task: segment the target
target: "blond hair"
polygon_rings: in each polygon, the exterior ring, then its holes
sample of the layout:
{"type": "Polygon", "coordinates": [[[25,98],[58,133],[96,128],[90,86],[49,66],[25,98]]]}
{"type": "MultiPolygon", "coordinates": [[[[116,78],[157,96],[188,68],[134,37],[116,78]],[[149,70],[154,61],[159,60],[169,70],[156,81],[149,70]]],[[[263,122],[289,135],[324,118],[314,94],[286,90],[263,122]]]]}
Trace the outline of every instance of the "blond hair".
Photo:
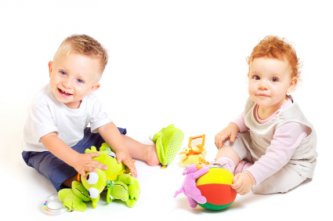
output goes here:
{"type": "Polygon", "coordinates": [[[262,40],[254,47],[252,52],[249,58],[248,59],[248,64],[250,64],[254,59],[262,57],[267,58],[273,58],[281,60],[286,60],[289,64],[292,70],[291,77],[296,77],[297,80],[299,77],[299,61],[294,48],[288,43],[285,40],[275,36],[267,36],[262,40]]]}
{"type": "Polygon", "coordinates": [[[91,37],[83,34],[84,35],[73,35],[68,37],[62,42],[54,56],[54,60],[56,60],[60,55],[64,54],[69,55],[67,54],[75,53],[99,59],[100,63],[101,73],[103,72],[108,61],[108,56],[106,51],[103,47],[98,41],[91,37]]]}

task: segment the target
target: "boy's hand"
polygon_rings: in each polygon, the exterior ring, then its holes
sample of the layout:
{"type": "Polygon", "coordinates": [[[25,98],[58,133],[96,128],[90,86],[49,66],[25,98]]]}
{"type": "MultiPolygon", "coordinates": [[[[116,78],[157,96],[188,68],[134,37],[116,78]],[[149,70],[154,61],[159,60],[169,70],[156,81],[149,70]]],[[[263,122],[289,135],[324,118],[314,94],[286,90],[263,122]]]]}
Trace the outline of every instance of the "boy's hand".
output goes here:
{"type": "Polygon", "coordinates": [[[236,174],[233,181],[232,188],[235,189],[238,194],[243,195],[247,194],[255,183],[255,179],[254,178],[250,173],[245,171],[246,172],[243,172],[236,174]]]}
{"type": "Polygon", "coordinates": [[[66,144],[63,140],[59,138],[57,132],[52,132],[48,134],[41,137],[41,141],[44,146],[55,156],[74,168],[75,170],[83,176],[85,176],[87,172],[93,171],[97,168],[102,169],[107,169],[106,166],[92,159],[100,154],[98,153],[89,153],[85,154],[79,153],[66,144]]]}
{"type": "Polygon", "coordinates": [[[239,130],[237,125],[234,123],[230,123],[230,124],[215,136],[215,144],[217,148],[222,148],[224,144],[224,142],[228,140],[232,143],[234,142],[239,130]]]}
{"type": "Polygon", "coordinates": [[[127,166],[130,171],[131,175],[135,177],[137,176],[137,173],[136,168],[134,162],[134,160],[132,159],[127,151],[119,151],[116,153],[116,157],[119,163],[122,163],[127,166]]]}
{"type": "Polygon", "coordinates": [[[98,167],[98,169],[106,170],[107,168],[107,166],[93,159],[93,158],[98,156],[100,154],[98,153],[87,153],[83,154],[78,154],[77,158],[75,162],[72,166],[73,166],[75,170],[83,176],[87,176],[85,175],[89,172],[95,171],[98,167]]]}

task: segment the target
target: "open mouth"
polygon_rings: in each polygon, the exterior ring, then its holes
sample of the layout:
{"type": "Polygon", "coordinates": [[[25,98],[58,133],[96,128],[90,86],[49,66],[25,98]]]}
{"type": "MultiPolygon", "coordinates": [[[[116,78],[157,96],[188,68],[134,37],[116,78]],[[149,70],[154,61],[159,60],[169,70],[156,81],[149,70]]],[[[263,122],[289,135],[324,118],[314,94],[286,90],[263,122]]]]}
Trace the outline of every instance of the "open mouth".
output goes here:
{"type": "Polygon", "coordinates": [[[62,95],[67,96],[71,96],[72,94],[65,91],[59,88],[58,87],[58,92],[62,95]]]}

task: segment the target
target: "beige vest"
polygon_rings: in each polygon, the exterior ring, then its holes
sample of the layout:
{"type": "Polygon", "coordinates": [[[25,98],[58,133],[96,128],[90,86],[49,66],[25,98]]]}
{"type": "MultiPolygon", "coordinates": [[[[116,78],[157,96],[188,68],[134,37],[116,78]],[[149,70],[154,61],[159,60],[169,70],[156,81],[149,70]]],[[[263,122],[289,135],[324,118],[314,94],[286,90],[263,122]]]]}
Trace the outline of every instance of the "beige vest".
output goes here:
{"type": "Polygon", "coordinates": [[[270,120],[264,123],[258,123],[255,118],[254,111],[255,104],[251,101],[249,99],[245,108],[244,116],[245,124],[249,129],[251,138],[251,149],[249,150],[254,160],[258,160],[266,151],[272,140],[275,130],[280,126],[288,122],[297,122],[304,125],[309,128],[308,136],[304,138],[296,150],[288,164],[288,166],[291,166],[302,175],[309,178],[312,178],[316,162],[317,153],[316,152],[316,137],[315,132],[311,124],[309,123],[296,103],[292,104],[280,113],[278,114],[270,120]]]}

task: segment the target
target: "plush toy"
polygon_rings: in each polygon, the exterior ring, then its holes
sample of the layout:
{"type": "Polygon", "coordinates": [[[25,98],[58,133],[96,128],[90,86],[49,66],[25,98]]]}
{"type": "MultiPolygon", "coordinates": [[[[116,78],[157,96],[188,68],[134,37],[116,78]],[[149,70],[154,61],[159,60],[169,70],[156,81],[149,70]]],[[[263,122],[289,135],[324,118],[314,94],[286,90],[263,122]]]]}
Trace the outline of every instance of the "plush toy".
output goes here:
{"type": "Polygon", "coordinates": [[[60,190],[58,193],[58,197],[59,199],[67,209],[69,211],[85,211],[87,207],[85,203],[91,201],[91,199],[88,192],[80,182],[74,181],[72,183],[72,188],[68,188],[60,190]]]}
{"type": "Polygon", "coordinates": [[[187,197],[189,204],[192,208],[196,207],[198,203],[203,204],[207,202],[206,198],[202,195],[200,191],[197,187],[196,184],[196,180],[204,174],[208,172],[209,168],[207,167],[197,168],[197,166],[193,164],[189,166],[184,169],[183,175],[185,175],[185,179],[184,180],[181,188],[177,191],[176,192],[174,196],[175,197],[180,193],[182,193],[187,197]]]}
{"type": "Polygon", "coordinates": [[[107,204],[113,200],[111,199],[119,199],[125,202],[127,206],[132,207],[138,199],[140,191],[140,187],[137,179],[129,174],[125,174],[126,171],[124,165],[118,162],[114,157],[110,156],[111,150],[104,142],[99,151],[93,146],[85,151],[87,153],[98,152],[101,154],[93,159],[107,166],[107,170],[103,170],[97,169],[93,172],[89,172],[86,177],[81,177],[81,182],[73,181],[71,189],[63,189],[58,192],[58,198],[68,210],[85,211],[86,209],[86,202],[91,201],[92,207],[96,208],[100,198],[100,194],[107,189],[106,200],[107,204]],[[121,186],[124,188],[119,188],[121,186]]]}
{"type": "Polygon", "coordinates": [[[177,128],[172,124],[171,124],[164,128],[163,128],[153,136],[152,140],[155,144],[158,158],[161,165],[165,167],[171,163],[177,154],[182,143],[183,142],[184,134],[181,130],[177,128]]]}
{"type": "Polygon", "coordinates": [[[202,203],[198,202],[200,206],[206,209],[211,210],[222,210],[228,208],[236,198],[236,192],[231,186],[233,179],[233,174],[229,170],[219,167],[212,166],[208,172],[199,178],[196,183],[197,188],[198,188],[203,196],[207,199],[207,203],[202,203]]]}
{"type": "Polygon", "coordinates": [[[107,181],[108,180],[115,180],[119,175],[124,173],[125,171],[126,173],[125,168],[123,164],[118,162],[115,157],[112,156],[113,153],[110,148],[106,143],[103,143],[98,151],[96,147],[93,145],[90,149],[86,149],[84,153],[90,153],[99,152],[101,154],[93,159],[107,166],[108,170],[103,170],[105,173],[107,181]]]}
{"type": "Polygon", "coordinates": [[[86,177],[82,177],[81,180],[82,184],[84,187],[88,192],[91,199],[93,209],[97,207],[97,204],[100,199],[100,194],[105,188],[107,184],[107,181],[106,174],[103,170],[97,169],[93,172],[89,172],[86,177]]]}
{"type": "Polygon", "coordinates": [[[137,200],[138,200],[140,192],[140,188],[138,180],[134,177],[128,174],[121,174],[116,181],[110,181],[107,185],[107,189],[106,200],[108,203],[114,200],[120,200],[125,202],[128,207],[133,207],[137,200]]]}
{"type": "Polygon", "coordinates": [[[236,198],[236,192],[231,186],[233,178],[233,174],[227,170],[223,168],[217,167],[211,167],[205,166],[200,169],[193,165],[185,168],[183,175],[186,175],[181,189],[176,192],[175,195],[176,196],[180,193],[184,193],[188,200],[190,207],[195,208],[198,204],[202,207],[209,210],[222,210],[228,208],[236,198]]]}
{"type": "Polygon", "coordinates": [[[98,152],[101,154],[93,159],[107,166],[107,170],[96,169],[96,171],[88,173],[86,177],[82,177],[81,180],[83,185],[88,191],[92,201],[92,207],[95,209],[100,198],[100,194],[106,186],[108,181],[112,181],[116,180],[118,176],[124,173],[125,169],[123,165],[117,161],[114,157],[110,156],[111,150],[106,143],[103,143],[100,148],[99,152],[95,146],[93,146],[89,149],[84,150],[87,153],[91,153],[98,152]]]}

